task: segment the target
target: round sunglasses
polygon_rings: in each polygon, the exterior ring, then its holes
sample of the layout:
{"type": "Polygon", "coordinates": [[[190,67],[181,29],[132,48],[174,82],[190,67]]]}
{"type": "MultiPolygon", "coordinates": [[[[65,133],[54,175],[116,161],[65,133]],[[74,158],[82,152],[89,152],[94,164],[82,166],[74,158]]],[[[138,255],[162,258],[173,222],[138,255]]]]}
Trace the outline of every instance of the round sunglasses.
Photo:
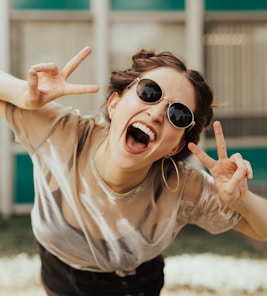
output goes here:
{"type": "MultiPolygon", "coordinates": [[[[165,96],[164,98],[162,90],[158,84],[154,81],[150,79],[145,78],[141,79],[137,77],[134,81],[127,86],[129,89],[134,83],[138,82],[136,88],[136,92],[139,98],[144,102],[151,104],[155,104],[159,102],[164,99],[168,99],[165,96]]],[[[167,112],[167,116],[170,123],[175,127],[184,129],[190,127],[192,128],[195,124],[193,112],[185,105],[181,103],[177,102],[173,102],[168,105],[167,112]]]]}

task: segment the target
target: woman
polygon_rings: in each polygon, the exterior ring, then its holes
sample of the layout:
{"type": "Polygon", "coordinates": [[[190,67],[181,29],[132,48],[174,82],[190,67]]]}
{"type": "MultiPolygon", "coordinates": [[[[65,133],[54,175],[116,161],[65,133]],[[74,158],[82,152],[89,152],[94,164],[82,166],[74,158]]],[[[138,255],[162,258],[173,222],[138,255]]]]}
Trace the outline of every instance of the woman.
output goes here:
{"type": "Polygon", "coordinates": [[[20,80],[1,71],[0,94],[0,113],[9,123],[17,139],[26,149],[31,157],[34,167],[35,200],[32,215],[33,232],[39,244],[42,263],[42,280],[48,295],[117,295],[159,295],[163,284],[163,260],[160,255],[187,223],[195,224],[213,233],[218,233],[233,229],[255,239],[267,240],[266,200],[250,192],[247,186],[247,178],[252,178],[252,171],[249,163],[238,154],[228,158],[220,122],[214,122],[214,127],[219,159],[215,160],[206,155],[197,145],[201,131],[210,125],[212,117],[212,92],[198,72],[186,69],[185,65],[169,52],[156,53],[143,50],[133,56],[133,63],[131,69],[112,73],[107,98],[103,106],[104,115],[88,117],[52,101],[66,94],[91,93],[98,91],[97,85],[70,85],[65,81],[77,67],[90,53],[90,48],[85,48],[59,72],[55,64],[40,64],[32,67],[28,73],[28,81],[20,80]],[[211,172],[212,177],[204,172],[196,170],[184,161],[191,153],[195,154],[211,172]]]}

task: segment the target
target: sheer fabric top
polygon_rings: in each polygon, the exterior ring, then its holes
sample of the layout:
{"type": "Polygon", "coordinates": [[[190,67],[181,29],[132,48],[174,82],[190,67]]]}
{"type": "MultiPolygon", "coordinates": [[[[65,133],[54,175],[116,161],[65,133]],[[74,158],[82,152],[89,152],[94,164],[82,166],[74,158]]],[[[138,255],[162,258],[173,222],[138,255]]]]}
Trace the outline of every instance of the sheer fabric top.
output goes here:
{"type": "MultiPolygon", "coordinates": [[[[38,110],[31,111],[19,109],[12,105],[7,105],[6,117],[15,135],[17,141],[23,145],[32,159],[34,170],[34,177],[35,199],[32,211],[32,224],[35,237],[47,250],[72,267],[85,270],[109,272],[115,271],[124,274],[132,274],[140,264],[158,255],[167,247],[186,224],[195,224],[212,233],[221,233],[234,227],[240,220],[240,215],[230,209],[221,202],[211,176],[203,171],[198,171],[185,162],[178,162],[179,176],[179,190],[175,193],[169,191],[162,181],[160,165],[155,163],[144,181],[130,191],[124,194],[119,194],[113,191],[106,185],[98,174],[94,162],[95,151],[108,132],[103,120],[96,116],[83,116],[77,111],[53,102],[38,110]]],[[[177,181],[176,174],[172,173],[169,177],[170,186],[177,181]]]]}

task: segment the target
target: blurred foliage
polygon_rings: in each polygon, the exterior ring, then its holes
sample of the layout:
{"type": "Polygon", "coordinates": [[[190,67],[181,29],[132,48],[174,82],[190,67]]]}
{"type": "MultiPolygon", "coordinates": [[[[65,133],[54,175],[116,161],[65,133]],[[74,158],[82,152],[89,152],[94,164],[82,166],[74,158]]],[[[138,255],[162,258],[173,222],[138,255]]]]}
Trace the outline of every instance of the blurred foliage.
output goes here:
{"type": "Polygon", "coordinates": [[[255,246],[262,243],[255,244],[252,240],[247,238],[241,234],[234,231],[230,231],[220,234],[215,235],[211,234],[204,230],[196,226],[192,225],[187,225],[180,233],[173,242],[164,253],[165,256],[171,256],[183,254],[188,254],[211,253],[222,255],[226,255],[233,256],[240,258],[267,258],[267,243],[264,242],[265,251],[261,250],[264,248],[256,248],[255,246]]]}
{"type": "Polygon", "coordinates": [[[6,256],[10,256],[18,254],[23,252],[27,253],[31,255],[37,253],[37,245],[35,240],[33,236],[31,225],[31,220],[29,215],[22,215],[18,216],[13,216],[7,219],[0,218],[0,257],[6,256]]]}
{"type": "MultiPolygon", "coordinates": [[[[260,258],[267,258],[267,254],[254,247],[250,240],[246,239],[244,236],[232,231],[217,235],[212,235],[201,229],[195,226],[187,225],[181,232],[164,253],[164,256],[171,256],[183,254],[213,253],[223,255],[232,255],[237,257],[260,258]]],[[[37,245],[32,232],[30,216],[28,215],[21,215],[19,216],[13,216],[8,219],[4,219],[0,217],[0,257],[16,255],[16,254],[24,252],[31,255],[37,253],[37,245]]],[[[266,245],[266,252],[267,250],[267,243],[266,245]]]]}

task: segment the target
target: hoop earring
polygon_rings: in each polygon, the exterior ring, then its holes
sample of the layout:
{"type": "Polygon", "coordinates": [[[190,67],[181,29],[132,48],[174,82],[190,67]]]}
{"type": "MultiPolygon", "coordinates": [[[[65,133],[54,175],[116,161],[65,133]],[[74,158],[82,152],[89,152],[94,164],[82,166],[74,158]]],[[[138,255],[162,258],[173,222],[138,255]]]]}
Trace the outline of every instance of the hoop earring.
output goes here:
{"type": "Polygon", "coordinates": [[[110,126],[108,131],[107,132],[107,141],[105,147],[105,152],[107,152],[109,142],[110,134],[110,130],[111,126],[110,126]]]}
{"type": "Polygon", "coordinates": [[[107,131],[107,142],[105,148],[105,153],[107,151],[110,139],[110,134],[112,130],[114,123],[113,125],[113,121],[111,121],[107,131]]]}
{"type": "Polygon", "coordinates": [[[163,157],[161,163],[161,168],[162,178],[164,183],[168,190],[172,192],[176,192],[179,186],[179,173],[177,165],[173,159],[172,157],[163,157]],[[169,159],[172,163],[174,167],[176,173],[177,181],[176,185],[174,189],[170,188],[170,187],[167,182],[164,171],[164,164],[166,159],[169,159]]]}

